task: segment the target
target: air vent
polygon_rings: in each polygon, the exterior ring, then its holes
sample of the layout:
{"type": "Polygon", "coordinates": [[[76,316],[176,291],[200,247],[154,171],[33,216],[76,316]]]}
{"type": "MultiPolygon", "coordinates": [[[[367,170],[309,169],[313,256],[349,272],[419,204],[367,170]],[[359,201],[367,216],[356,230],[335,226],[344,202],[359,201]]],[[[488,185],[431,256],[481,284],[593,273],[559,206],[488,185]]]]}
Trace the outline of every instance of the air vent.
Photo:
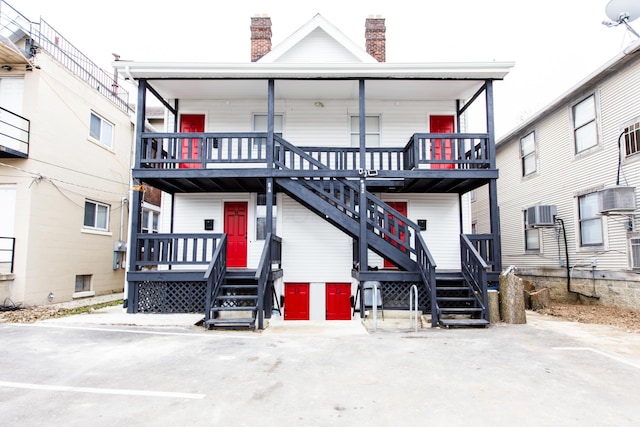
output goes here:
{"type": "Polygon", "coordinates": [[[548,227],[555,226],[555,217],[557,213],[556,205],[538,205],[527,208],[526,213],[526,224],[527,228],[542,227],[548,227]]]}
{"type": "Polygon", "coordinates": [[[636,208],[636,202],[635,187],[623,186],[612,187],[606,188],[598,192],[599,196],[599,206],[601,214],[605,214],[628,213],[633,212],[636,208]]]}

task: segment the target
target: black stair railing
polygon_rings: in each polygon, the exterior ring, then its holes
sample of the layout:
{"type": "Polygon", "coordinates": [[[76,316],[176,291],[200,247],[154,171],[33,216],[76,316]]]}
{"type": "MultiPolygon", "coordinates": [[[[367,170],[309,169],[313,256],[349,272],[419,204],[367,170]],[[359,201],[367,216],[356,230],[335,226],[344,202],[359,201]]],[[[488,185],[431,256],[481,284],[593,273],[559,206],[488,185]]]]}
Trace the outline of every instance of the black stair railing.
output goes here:
{"type": "Polygon", "coordinates": [[[224,235],[211,233],[137,233],[136,238],[135,266],[138,271],[146,267],[166,266],[169,268],[180,265],[185,266],[208,265],[220,241],[224,235]]]}
{"type": "Polygon", "coordinates": [[[255,278],[258,282],[258,296],[257,305],[258,329],[264,329],[264,303],[265,295],[271,295],[270,291],[267,294],[267,286],[269,283],[273,267],[273,264],[281,265],[282,251],[282,239],[271,233],[267,233],[261,257],[256,271],[255,278]]]}
{"type": "MultiPolygon", "coordinates": [[[[399,212],[369,192],[366,192],[367,218],[367,223],[369,231],[388,242],[392,248],[402,253],[404,257],[420,262],[418,257],[423,257],[427,285],[430,286],[436,282],[428,277],[435,268],[435,264],[421,236],[419,227],[399,212]]],[[[357,184],[346,179],[333,177],[324,177],[312,179],[296,179],[299,183],[322,197],[344,215],[354,221],[359,221],[359,215],[360,193],[357,184]]],[[[330,170],[330,167],[311,155],[304,149],[291,144],[279,136],[274,136],[274,163],[276,167],[283,169],[312,170],[330,170]]]]}
{"type": "Polygon", "coordinates": [[[418,232],[416,240],[417,266],[420,273],[430,295],[431,309],[431,321],[432,327],[436,327],[438,322],[439,312],[439,308],[437,302],[436,275],[436,264],[421,235],[418,232]]]}
{"type": "Polygon", "coordinates": [[[205,307],[205,323],[212,318],[212,309],[213,303],[216,299],[220,291],[220,287],[224,281],[227,264],[227,235],[223,234],[218,244],[207,269],[204,275],[204,277],[207,283],[205,307]]]}
{"type": "Polygon", "coordinates": [[[466,235],[462,234],[460,236],[462,274],[467,285],[471,287],[472,293],[476,300],[478,306],[482,308],[482,315],[485,320],[489,321],[489,314],[487,309],[488,305],[487,280],[487,264],[466,235]]]}

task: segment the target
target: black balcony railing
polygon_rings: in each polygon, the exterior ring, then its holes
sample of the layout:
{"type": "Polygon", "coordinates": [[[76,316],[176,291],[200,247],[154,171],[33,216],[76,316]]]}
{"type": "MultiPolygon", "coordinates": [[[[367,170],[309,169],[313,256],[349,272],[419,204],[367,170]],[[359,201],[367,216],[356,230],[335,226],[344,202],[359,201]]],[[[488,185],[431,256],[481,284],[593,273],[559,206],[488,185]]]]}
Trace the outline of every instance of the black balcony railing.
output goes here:
{"type": "Polygon", "coordinates": [[[12,237],[0,237],[0,273],[14,273],[15,246],[16,239],[12,237]]]}
{"type": "Polygon", "coordinates": [[[30,121],[27,119],[4,108],[0,107],[0,150],[8,153],[22,157],[27,157],[29,150],[30,128],[30,121]]]}
{"type": "MultiPolygon", "coordinates": [[[[487,134],[414,134],[404,147],[367,147],[362,164],[359,149],[350,147],[295,147],[309,156],[302,156],[297,152],[293,152],[290,144],[280,137],[274,136],[273,157],[276,167],[295,171],[318,170],[325,167],[332,170],[359,170],[404,171],[416,169],[485,169],[490,167],[489,138],[487,134]],[[312,157],[316,162],[309,161],[312,157]]],[[[140,167],[171,169],[236,167],[242,163],[268,167],[267,162],[270,158],[267,133],[143,133],[140,148],[140,167]]]]}

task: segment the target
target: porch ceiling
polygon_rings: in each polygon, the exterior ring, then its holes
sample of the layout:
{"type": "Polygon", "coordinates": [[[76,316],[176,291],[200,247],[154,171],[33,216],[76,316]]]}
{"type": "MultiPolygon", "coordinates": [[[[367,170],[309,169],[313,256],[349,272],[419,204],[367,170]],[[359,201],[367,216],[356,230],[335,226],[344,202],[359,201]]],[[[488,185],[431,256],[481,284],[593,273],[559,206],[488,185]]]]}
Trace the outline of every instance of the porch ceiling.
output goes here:
{"type": "MultiPolygon", "coordinates": [[[[370,80],[365,83],[366,98],[372,100],[404,101],[469,99],[482,85],[485,81],[467,80],[370,80]]],[[[267,81],[263,80],[151,80],[150,85],[166,99],[203,99],[214,100],[267,99],[267,81]]],[[[320,80],[277,80],[275,87],[275,99],[312,99],[316,100],[329,99],[338,100],[359,99],[358,80],[320,80]]]]}
{"type": "Polygon", "coordinates": [[[9,40],[1,36],[0,37],[0,65],[4,66],[5,65],[13,66],[20,65],[28,65],[31,63],[29,61],[18,49],[13,47],[13,43],[9,40]]]}

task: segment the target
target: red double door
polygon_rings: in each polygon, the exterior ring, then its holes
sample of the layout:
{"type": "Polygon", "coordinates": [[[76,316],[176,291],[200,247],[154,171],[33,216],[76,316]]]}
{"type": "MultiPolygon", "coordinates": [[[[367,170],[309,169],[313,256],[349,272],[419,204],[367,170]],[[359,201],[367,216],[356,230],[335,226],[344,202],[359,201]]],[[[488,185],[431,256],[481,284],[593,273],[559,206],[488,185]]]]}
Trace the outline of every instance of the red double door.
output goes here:
{"type": "MultiPolygon", "coordinates": [[[[325,288],[325,320],[351,320],[351,283],[326,283],[325,288]]],[[[284,320],[309,320],[310,316],[310,283],[285,283],[284,316],[284,320]]]]}

